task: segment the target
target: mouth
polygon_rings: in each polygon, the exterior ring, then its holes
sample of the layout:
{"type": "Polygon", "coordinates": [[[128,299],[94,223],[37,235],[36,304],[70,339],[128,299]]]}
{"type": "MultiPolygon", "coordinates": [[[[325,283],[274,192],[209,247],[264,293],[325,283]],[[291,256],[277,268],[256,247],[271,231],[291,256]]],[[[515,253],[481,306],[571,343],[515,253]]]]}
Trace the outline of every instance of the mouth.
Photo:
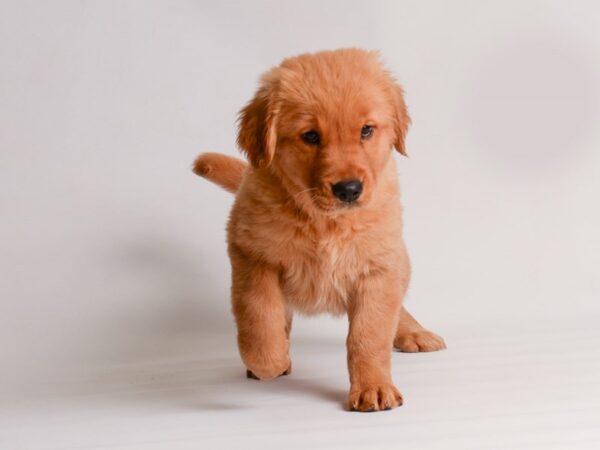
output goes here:
{"type": "Polygon", "coordinates": [[[342,213],[344,212],[358,209],[364,206],[365,202],[362,198],[351,201],[344,201],[332,194],[330,189],[314,187],[311,188],[303,189],[295,195],[293,197],[299,200],[301,198],[314,206],[318,210],[323,213],[328,214],[342,213]]]}
{"type": "Polygon", "coordinates": [[[331,213],[342,212],[357,209],[363,207],[363,202],[359,201],[347,202],[339,200],[330,196],[320,197],[322,196],[312,196],[312,201],[316,208],[326,213],[331,213]]]}
{"type": "Polygon", "coordinates": [[[355,209],[359,208],[363,205],[361,201],[355,201],[350,203],[346,202],[338,202],[340,201],[336,202],[336,206],[335,209],[355,209]]]}

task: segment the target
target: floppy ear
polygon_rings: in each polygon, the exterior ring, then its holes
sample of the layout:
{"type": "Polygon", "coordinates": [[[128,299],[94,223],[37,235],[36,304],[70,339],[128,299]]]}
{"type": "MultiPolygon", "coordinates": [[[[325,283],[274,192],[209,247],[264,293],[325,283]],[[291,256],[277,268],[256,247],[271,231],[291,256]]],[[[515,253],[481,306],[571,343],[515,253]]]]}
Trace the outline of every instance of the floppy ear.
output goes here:
{"type": "Polygon", "coordinates": [[[252,165],[257,168],[267,167],[271,162],[273,158],[277,141],[276,129],[277,109],[274,105],[273,95],[274,91],[274,73],[272,72],[264,76],[261,81],[261,85],[254,97],[239,113],[238,126],[238,135],[237,142],[242,151],[247,157],[252,165]]]}
{"type": "Polygon", "coordinates": [[[392,92],[394,112],[394,116],[393,118],[395,135],[394,146],[398,152],[406,156],[407,156],[405,145],[405,140],[408,129],[411,122],[404,99],[404,93],[401,86],[394,82],[392,88],[392,92]]]}

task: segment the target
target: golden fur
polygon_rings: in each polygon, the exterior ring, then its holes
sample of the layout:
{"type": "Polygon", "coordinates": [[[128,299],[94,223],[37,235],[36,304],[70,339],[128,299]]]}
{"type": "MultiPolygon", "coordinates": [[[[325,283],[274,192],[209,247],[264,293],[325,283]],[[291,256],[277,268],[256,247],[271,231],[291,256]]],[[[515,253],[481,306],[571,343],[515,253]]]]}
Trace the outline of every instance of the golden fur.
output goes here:
{"type": "Polygon", "coordinates": [[[200,155],[194,164],[195,172],[237,194],[228,225],[228,249],[232,267],[232,305],[238,329],[238,343],[241,356],[250,377],[270,379],[290,372],[289,337],[293,312],[347,314],[349,319],[347,346],[350,380],[349,409],[363,411],[377,411],[399,406],[403,399],[391,380],[390,366],[392,346],[407,352],[439,350],[446,347],[440,337],[424,329],[401,305],[410,277],[410,264],[402,236],[402,218],[395,162],[391,155],[392,146],[405,155],[405,136],[410,122],[401,89],[388,72],[381,67],[377,53],[351,49],[301,55],[287,59],[264,75],[255,96],[240,112],[238,143],[250,161],[250,165],[231,157],[212,153],[200,155]],[[363,184],[363,193],[354,204],[343,203],[332,194],[332,184],[346,179],[359,179],[363,184]],[[305,142],[301,136],[312,129],[319,132],[320,142],[316,145],[305,142]],[[373,135],[367,138],[360,137],[364,124],[374,127],[373,135]]]}

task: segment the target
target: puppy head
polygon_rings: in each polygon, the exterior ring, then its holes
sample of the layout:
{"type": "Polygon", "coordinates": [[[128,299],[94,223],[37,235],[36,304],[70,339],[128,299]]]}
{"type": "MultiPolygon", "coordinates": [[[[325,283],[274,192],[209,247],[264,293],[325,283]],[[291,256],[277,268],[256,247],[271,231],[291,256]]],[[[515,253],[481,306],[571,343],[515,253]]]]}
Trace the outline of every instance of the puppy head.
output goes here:
{"type": "Polygon", "coordinates": [[[405,155],[405,137],[410,121],[403,98],[402,89],[382,67],[377,53],[354,49],[345,49],[303,55],[285,60],[281,64],[264,75],[256,95],[240,113],[238,143],[254,167],[275,172],[294,200],[308,203],[324,211],[331,211],[366,204],[371,200],[380,175],[388,161],[392,147],[405,155]]]}

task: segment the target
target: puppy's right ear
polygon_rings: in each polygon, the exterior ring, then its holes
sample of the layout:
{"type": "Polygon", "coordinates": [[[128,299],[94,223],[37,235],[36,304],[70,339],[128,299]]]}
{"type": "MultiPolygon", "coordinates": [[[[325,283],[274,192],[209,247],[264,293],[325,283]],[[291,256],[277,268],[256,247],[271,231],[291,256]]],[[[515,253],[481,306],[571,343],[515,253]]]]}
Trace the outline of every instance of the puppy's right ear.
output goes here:
{"type": "Polygon", "coordinates": [[[273,158],[277,141],[276,129],[278,110],[274,103],[274,94],[276,83],[276,73],[274,69],[262,77],[260,86],[254,97],[239,113],[237,143],[252,165],[257,168],[263,168],[268,166],[273,158]]]}

